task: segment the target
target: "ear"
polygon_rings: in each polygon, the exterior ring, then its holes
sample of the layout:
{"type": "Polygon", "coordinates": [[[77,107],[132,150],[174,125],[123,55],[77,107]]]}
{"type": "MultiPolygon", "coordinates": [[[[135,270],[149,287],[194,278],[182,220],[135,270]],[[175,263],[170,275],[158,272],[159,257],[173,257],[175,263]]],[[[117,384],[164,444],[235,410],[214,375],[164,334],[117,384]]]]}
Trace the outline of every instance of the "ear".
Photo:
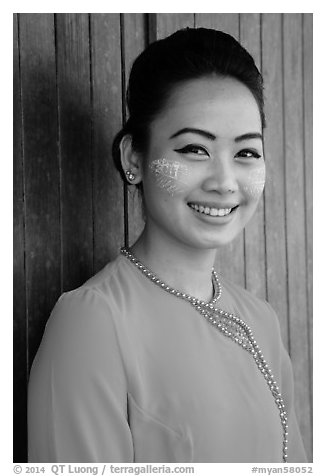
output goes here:
{"type": "Polygon", "coordinates": [[[132,147],[132,139],[130,135],[125,135],[122,139],[119,146],[120,150],[120,154],[122,167],[125,173],[129,171],[135,176],[131,183],[131,181],[127,179],[130,183],[135,184],[139,184],[142,180],[142,163],[141,159],[140,154],[135,152],[132,147]]]}

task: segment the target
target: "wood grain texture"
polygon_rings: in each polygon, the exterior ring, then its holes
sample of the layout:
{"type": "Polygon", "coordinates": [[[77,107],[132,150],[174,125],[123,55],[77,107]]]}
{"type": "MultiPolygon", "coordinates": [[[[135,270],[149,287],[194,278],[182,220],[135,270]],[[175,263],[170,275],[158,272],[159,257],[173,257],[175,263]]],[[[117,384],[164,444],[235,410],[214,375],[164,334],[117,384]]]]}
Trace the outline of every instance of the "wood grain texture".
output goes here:
{"type": "Polygon", "coordinates": [[[24,131],[23,135],[26,213],[26,275],[27,297],[27,314],[29,366],[40,341],[44,325],[60,292],[60,237],[59,228],[60,224],[59,207],[59,173],[57,151],[55,48],[53,14],[21,14],[20,19],[21,73],[22,106],[24,131]]]}
{"type": "Polygon", "coordinates": [[[285,131],[285,158],[286,194],[286,228],[288,267],[289,332],[290,336],[290,354],[292,358],[295,382],[296,408],[300,427],[303,432],[305,445],[308,446],[311,440],[311,436],[309,432],[311,423],[309,410],[307,406],[310,396],[308,334],[306,281],[305,238],[305,195],[303,133],[303,101],[298,101],[298,98],[303,98],[302,31],[302,19],[301,14],[284,14],[283,34],[284,38],[284,95],[286,99],[284,103],[285,131]],[[301,410],[306,407],[306,411],[301,410]]]}
{"type": "MultiPolygon", "coordinates": [[[[305,14],[303,17],[303,82],[304,94],[303,98],[304,116],[304,143],[305,187],[305,208],[306,212],[305,216],[306,236],[306,273],[307,295],[307,308],[308,328],[309,340],[308,338],[309,352],[309,382],[310,398],[309,402],[311,411],[311,427],[312,424],[313,386],[313,375],[312,371],[313,357],[313,254],[313,172],[313,93],[313,57],[312,53],[313,49],[313,14],[305,14]]],[[[309,448],[312,461],[312,445],[310,442],[309,448]]]]}
{"type": "Polygon", "coordinates": [[[307,283],[309,316],[312,317],[312,289],[313,267],[312,241],[313,219],[313,129],[313,64],[313,56],[311,53],[313,50],[313,18],[312,14],[305,14],[303,17],[303,78],[304,82],[303,86],[304,90],[304,143],[305,171],[306,223],[307,271],[307,283]]]}
{"type": "MultiPolygon", "coordinates": [[[[266,267],[265,256],[265,232],[264,228],[265,218],[265,199],[263,194],[256,211],[250,222],[246,227],[244,232],[245,254],[245,282],[246,288],[260,298],[266,299],[266,275],[265,271],[266,267]]],[[[252,55],[259,70],[261,67],[260,14],[240,14],[240,38],[241,43],[252,55]]]]}
{"type": "Polygon", "coordinates": [[[266,220],[265,224],[266,254],[267,296],[268,300],[277,313],[280,321],[282,335],[285,346],[289,347],[288,332],[287,263],[285,225],[285,181],[283,111],[283,83],[282,32],[282,14],[262,14],[262,68],[265,86],[267,129],[265,135],[265,157],[266,163],[265,208],[266,220]]]}
{"type": "Polygon", "coordinates": [[[80,285],[93,273],[93,226],[92,179],[93,169],[92,146],[92,125],[91,102],[90,71],[89,19],[87,14],[56,14],[57,36],[57,65],[59,122],[61,177],[61,206],[62,262],[63,290],[69,290],[80,285]]]}
{"type": "Polygon", "coordinates": [[[93,130],[92,153],[94,168],[93,198],[94,202],[94,270],[97,271],[116,256],[124,242],[123,185],[120,175],[113,165],[111,147],[115,134],[121,126],[122,117],[121,108],[121,67],[120,14],[91,14],[91,66],[92,88],[92,120],[93,130]]]}
{"type": "MultiPolygon", "coordinates": [[[[123,50],[123,60],[124,82],[125,87],[124,94],[126,93],[127,84],[132,64],[135,59],[144,49],[146,44],[147,28],[145,14],[135,13],[123,13],[122,20],[123,50]]],[[[144,220],[143,215],[141,194],[135,186],[131,185],[125,185],[125,199],[127,200],[126,209],[128,215],[127,222],[126,245],[131,246],[139,236],[144,226],[144,220]]],[[[125,117],[128,117],[128,110],[124,110],[125,117]]]]}
{"type": "Polygon", "coordinates": [[[151,36],[152,40],[156,39],[160,39],[170,35],[176,31],[183,28],[190,27],[194,27],[194,22],[195,22],[193,13],[174,13],[170,14],[164,13],[160,13],[158,14],[150,14],[151,17],[155,15],[156,19],[154,30],[155,31],[151,30],[151,36]]]}
{"type": "Polygon", "coordinates": [[[13,417],[13,424],[14,450],[13,458],[15,462],[26,461],[27,453],[26,449],[27,435],[27,417],[26,413],[27,397],[26,385],[28,373],[27,358],[27,348],[28,338],[26,330],[26,293],[25,258],[24,253],[25,249],[24,210],[24,178],[22,144],[22,120],[19,45],[18,15],[14,13],[13,20],[13,75],[14,79],[13,88],[14,95],[13,100],[13,118],[14,126],[13,149],[13,207],[13,271],[13,295],[14,307],[13,338],[14,342],[13,353],[13,403],[15,410],[13,417]]]}
{"type": "Polygon", "coordinates": [[[195,13],[195,27],[201,27],[210,28],[220,30],[233,36],[237,38],[239,37],[239,13],[195,13]]]}

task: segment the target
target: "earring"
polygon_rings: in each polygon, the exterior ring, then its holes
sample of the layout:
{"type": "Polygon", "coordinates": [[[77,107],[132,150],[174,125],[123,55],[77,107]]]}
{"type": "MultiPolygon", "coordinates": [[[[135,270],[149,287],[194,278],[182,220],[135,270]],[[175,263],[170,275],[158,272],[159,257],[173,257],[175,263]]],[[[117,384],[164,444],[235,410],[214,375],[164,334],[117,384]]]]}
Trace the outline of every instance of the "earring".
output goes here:
{"type": "Polygon", "coordinates": [[[127,170],[125,173],[127,178],[130,182],[134,180],[136,177],[134,173],[130,170],[127,170]]]}

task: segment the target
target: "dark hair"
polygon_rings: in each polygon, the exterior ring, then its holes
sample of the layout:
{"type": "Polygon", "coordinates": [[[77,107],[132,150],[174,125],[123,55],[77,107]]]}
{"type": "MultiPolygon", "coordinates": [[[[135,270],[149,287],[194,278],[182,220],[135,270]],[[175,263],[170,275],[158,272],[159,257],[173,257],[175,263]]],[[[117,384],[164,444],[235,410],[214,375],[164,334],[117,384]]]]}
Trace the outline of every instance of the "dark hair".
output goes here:
{"type": "Polygon", "coordinates": [[[166,38],[152,43],[137,57],[132,66],[127,91],[127,102],[129,117],[121,131],[116,135],[112,148],[113,156],[116,166],[124,177],[121,165],[119,145],[124,135],[130,134],[134,150],[138,152],[145,152],[148,144],[149,125],[163,109],[173,89],[179,84],[185,81],[211,75],[234,77],[247,86],[256,100],[260,113],[263,129],[265,125],[263,87],[263,80],[251,55],[232,36],[221,31],[203,28],[187,28],[178,31],[166,38]]]}

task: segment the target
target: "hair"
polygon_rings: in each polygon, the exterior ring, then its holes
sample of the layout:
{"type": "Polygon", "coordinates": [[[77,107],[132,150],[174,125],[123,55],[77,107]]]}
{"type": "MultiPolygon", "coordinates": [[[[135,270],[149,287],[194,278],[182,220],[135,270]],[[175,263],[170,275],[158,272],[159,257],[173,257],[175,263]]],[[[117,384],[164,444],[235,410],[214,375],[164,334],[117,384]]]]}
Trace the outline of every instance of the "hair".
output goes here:
{"type": "Polygon", "coordinates": [[[121,163],[119,145],[124,135],[130,135],[133,149],[140,153],[145,153],[149,142],[149,127],[151,123],[163,110],[174,88],[183,82],[204,77],[216,76],[221,77],[232,77],[244,84],[251,92],[258,104],[263,129],[265,125],[263,83],[263,79],[251,55],[232,36],[221,31],[203,28],[188,28],[177,31],[164,39],[151,43],[136,59],[131,69],[127,91],[127,102],[129,117],[122,129],[115,137],[112,148],[113,157],[116,167],[125,179],[121,163]]]}

